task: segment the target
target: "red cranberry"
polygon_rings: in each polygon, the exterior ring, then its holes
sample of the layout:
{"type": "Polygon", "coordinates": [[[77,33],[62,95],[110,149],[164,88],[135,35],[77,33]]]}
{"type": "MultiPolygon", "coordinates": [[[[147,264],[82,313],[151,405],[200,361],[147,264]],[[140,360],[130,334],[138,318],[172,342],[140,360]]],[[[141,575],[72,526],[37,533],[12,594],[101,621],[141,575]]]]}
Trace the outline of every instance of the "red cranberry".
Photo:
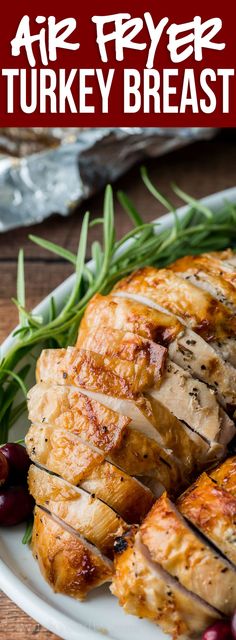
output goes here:
{"type": "Polygon", "coordinates": [[[1,451],[1,448],[0,451],[0,487],[5,484],[8,478],[9,470],[8,462],[6,458],[1,451]]]}
{"type": "Polygon", "coordinates": [[[25,448],[21,445],[17,443],[7,443],[1,447],[1,452],[7,460],[9,468],[10,481],[16,483],[26,481],[28,471],[30,464],[29,457],[25,448]]]}
{"type": "Polygon", "coordinates": [[[236,640],[236,611],[235,611],[232,617],[231,624],[231,631],[233,639],[236,640]]]}
{"type": "Polygon", "coordinates": [[[16,486],[0,490],[0,526],[12,526],[20,523],[28,519],[33,510],[34,505],[34,501],[32,497],[25,486],[16,486]]]}
{"type": "Polygon", "coordinates": [[[223,621],[223,620],[216,623],[210,627],[206,630],[202,637],[202,640],[233,640],[233,637],[231,631],[231,625],[230,621],[223,621]]]}

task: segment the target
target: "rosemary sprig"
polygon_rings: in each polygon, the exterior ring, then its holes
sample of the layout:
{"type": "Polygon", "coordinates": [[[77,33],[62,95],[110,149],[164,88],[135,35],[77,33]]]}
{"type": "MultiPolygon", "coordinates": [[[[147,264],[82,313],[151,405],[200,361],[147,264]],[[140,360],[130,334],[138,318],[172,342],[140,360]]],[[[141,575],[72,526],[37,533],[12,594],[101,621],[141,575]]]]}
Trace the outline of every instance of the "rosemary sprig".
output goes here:
{"type": "Polygon", "coordinates": [[[33,525],[33,515],[28,521],[26,525],[26,529],[24,535],[22,539],[22,544],[24,544],[25,545],[30,543],[31,542],[33,525]]]}
{"type": "Polygon", "coordinates": [[[160,230],[158,223],[145,223],[142,217],[128,197],[122,192],[117,193],[119,200],[132,221],[133,227],[122,239],[116,241],[112,188],[108,186],[105,192],[103,216],[89,224],[89,213],[85,214],[83,222],[77,255],[51,242],[35,236],[29,236],[33,242],[70,262],[75,268],[74,284],[71,292],[61,309],[56,308],[55,301],[51,299],[48,317],[39,318],[25,310],[24,258],[23,251],[19,251],[17,283],[17,298],[14,302],[19,309],[20,325],[14,333],[14,344],[5,357],[0,362],[0,442],[6,441],[9,429],[25,408],[25,402],[20,401],[16,407],[15,402],[15,394],[25,389],[25,377],[29,371],[19,367],[22,359],[36,344],[39,348],[55,346],[64,347],[74,343],[80,322],[88,302],[96,292],[107,293],[119,279],[127,275],[132,271],[146,265],[164,267],[178,258],[188,254],[196,254],[205,251],[217,250],[236,246],[236,205],[226,202],[222,210],[214,213],[174,185],[173,190],[190,207],[184,217],[180,220],[172,203],[152,184],[145,168],[141,168],[141,174],[145,185],[156,199],[169,211],[173,213],[173,225],[171,229],[160,230]],[[97,241],[92,244],[91,252],[94,263],[92,267],[85,265],[85,259],[89,227],[100,223],[103,233],[103,243],[97,241]]]}
{"type": "Polygon", "coordinates": [[[17,300],[19,307],[19,322],[22,327],[25,325],[25,321],[26,319],[23,310],[25,306],[25,288],[24,265],[24,253],[22,249],[21,248],[18,255],[18,259],[17,282],[17,300]]]}

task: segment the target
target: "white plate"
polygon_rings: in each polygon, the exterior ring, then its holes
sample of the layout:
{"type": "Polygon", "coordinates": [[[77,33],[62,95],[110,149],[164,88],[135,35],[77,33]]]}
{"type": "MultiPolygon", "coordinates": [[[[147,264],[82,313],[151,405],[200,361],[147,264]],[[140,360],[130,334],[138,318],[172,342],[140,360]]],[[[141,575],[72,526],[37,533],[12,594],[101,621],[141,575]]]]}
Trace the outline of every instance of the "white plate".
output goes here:
{"type": "MultiPolygon", "coordinates": [[[[167,637],[154,625],[148,622],[139,620],[134,617],[125,615],[115,599],[110,593],[108,587],[102,587],[94,591],[84,604],[65,596],[55,595],[40,574],[37,563],[33,559],[29,548],[21,543],[24,527],[20,526],[7,529],[1,529],[0,542],[0,587],[15,603],[38,622],[65,640],[99,640],[102,636],[112,640],[136,640],[140,638],[147,640],[163,640],[167,637]]],[[[215,210],[221,207],[226,200],[236,203],[236,188],[232,188],[204,199],[202,202],[215,210]]],[[[73,280],[73,275],[59,286],[53,293],[56,302],[59,307],[70,292],[73,280]]],[[[27,421],[21,418],[12,430],[11,435],[12,440],[22,437],[28,428],[27,421]]],[[[36,309],[37,314],[48,314],[49,296],[36,309]]],[[[172,216],[168,214],[158,220],[162,228],[170,226],[172,222],[172,216]]],[[[5,355],[15,339],[10,335],[2,346],[2,354],[5,355]]],[[[186,212],[186,207],[182,207],[178,212],[181,217],[186,212]]]]}

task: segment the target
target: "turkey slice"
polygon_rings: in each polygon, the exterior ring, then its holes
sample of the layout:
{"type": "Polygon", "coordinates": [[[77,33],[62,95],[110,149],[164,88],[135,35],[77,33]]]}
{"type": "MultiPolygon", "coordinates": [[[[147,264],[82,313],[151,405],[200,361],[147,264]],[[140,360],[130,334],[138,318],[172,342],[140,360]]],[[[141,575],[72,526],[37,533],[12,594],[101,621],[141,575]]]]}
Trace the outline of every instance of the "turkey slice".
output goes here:
{"type": "MultiPolygon", "coordinates": [[[[219,610],[226,615],[232,614],[236,605],[236,572],[229,562],[216,553],[215,549],[211,548],[207,542],[189,526],[165,493],[156,501],[156,502],[142,524],[140,530],[141,540],[149,550],[152,560],[160,564],[162,568],[178,580],[185,588],[199,596],[209,604],[219,610]]],[[[205,493],[205,503],[209,497],[205,493]]]]}
{"type": "Polygon", "coordinates": [[[156,563],[152,561],[151,556],[146,546],[142,543],[140,533],[138,533],[133,543],[125,536],[117,546],[122,552],[117,554],[115,561],[115,572],[111,588],[112,593],[118,597],[120,605],[123,606],[125,612],[142,618],[146,618],[160,625],[165,633],[169,634],[174,638],[199,638],[202,632],[216,621],[220,616],[219,612],[183,587],[178,581],[171,576],[156,563]]]}
{"type": "Polygon", "coordinates": [[[202,254],[204,255],[192,256],[187,256],[178,260],[174,263],[170,265],[170,269],[188,281],[210,293],[214,297],[230,309],[234,314],[236,310],[236,289],[234,285],[226,280],[225,280],[221,262],[209,256],[202,254]]]}
{"type": "Polygon", "coordinates": [[[102,501],[80,488],[73,486],[63,479],[33,465],[31,465],[28,475],[28,483],[29,491],[33,497],[37,505],[46,508],[51,513],[67,524],[74,530],[100,549],[105,555],[112,556],[114,543],[115,538],[120,535],[128,528],[123,519],[102,501]]]}
{"type": "Polygon", "coordinates": [[[130,422],[130,419],[113,411],[95,400],[81,393],[75,388],[67,386],[61,386],[54,384],[50,384],[38,383],[28,393],[28,413],[30,422],[48,423],[63,427],[74,433],[82,436],[86,433],[86,438],[96,446],[101,447],[105,451],[112,450],[120,444],[125,431],[130,422]]]}
{"type": "Polygon", "coordinates": [[[55,592],[71,596],[78,599],[83,600],[92,589],[111,580],[112,574],[112,563],[104,556],[92,545],[87,542],[82,536],[74,535],[63,527],[61,523],[54,519],[40,508],[36,507],[35,512],[31,546],[34,557],[38,561],[41,572],[46,580],[55,592]]]}
{"type": "Polygon", "coordinates": [[[165,368],[167,353],[167,349],[160,345],[137,334],[131,332],[119,330],[101,325],[96,330],[92,329],[85,335],[84,333],[80,340],[80,334],[78,335],[77,348],[96,353],[109,358],[118,358],[134,365],[134,371],[139,372],[139,379],[137,391],[140,392],[153,386],[160,384],[165,368]]]}
{"type": "Polygon", "coordinates": [[[215,544],[226,557],[236,565],[236,498],[216,484],[205,472],[178,500],[178,507],[185,517],[189,519],[211,542],[215,544]]]}
{"type": "Polygon", "coordinates": [[[236,498],[236,456],[234,456],[229,458],[210,473],[211,478],[220,486],[224,489],[230,493],[236,498]]]}
{"type": "Polygon", "coordinates": [[[29,456],[35,462],[40,464],[50,471],[59,475],[73,485],[79,485],[83,489],[106,503],[129,523],[138,523],[143,519],[153,503],[154,497],[150,490],[134,478],[104,459],[104,455],[98,453],[90,446],[85,444],[74,434],[66,431],[61,428],[43,424],[44,425],[32,425],[26,437],[26,445],[29,456]]]}
{"type": "MultiPolygon", "coordinates": [[[[123,345],[124,357],[118,352],[120,348],[115,345],[104,343],[104,354],[97,351],[68,347],[67,349],[43,350],[37,364],[37,381],[45,381],[45,376],[55,374],[54,382],[58,384],[70,384],[82,387],[86,385],[92,389],[94,383],[93,378],[95,372],[101,391],[109,384],[111,393],[130,398],[160,381],[163,373],[166,353],[166,349],[149,341],[144,344],[145,340],[133,334],[129,334],[128,345],[123,345]],[[54,365],[54,370],[51,374],[48,370],[49,362],[48,352],[52,354],[51,358],[54,365]],[[129,351],[129,359],[125,358],[129,351]]],[[[102,348],[102,333],[96,340],[97,348],[102,348]]]]}
{"type": "Polygon", "coordinates": [[[159,308],[164,308],[181,319],[190,328],[201,335],[206,341],[210,342],[215,350],[222,355],[222,357],[230,362],[234,365],[236,364],[236,343],[235,339],[236,325],[236,318],[224,305],[215,299],[208,293],[200,289],[191,283],[181,278],[172,271],[165,269],[158,270],[151,267],[145,267],[127,277],[116,285],[113,292],[117,295],[120,292],[130,296],[140,302],[146,301],[159,308]]]}
{"type": "Polygon", "coordinates": [[[206,253],[201,256],[207,263],[211,262],[211,272],[217,275],[221,275],[225,280],[233,286],[236,287],[236,256],[234,251],[230,249],[226,249],[225,251],[220,252],[216,252],[206,253]]]}
{"type": "Polygon", "coordinates": [[[167,347],[170,359],[185,370],[209,385],[216,391],[219,402],[232,414],[236,406],[236,371],[233,366],[223,360],[221,356],[199,335],[185,326],[174,316],[167,313],[130,299],[119,296],[103,296],[96,294],[89,303],[82,319],[79,331],[77,346],[83,347],[83,341],[91,331],[96,332],[101,326],[134,333],[167,347]]]}
{"type": "Polygon", "coordinates": [[[142,383],[138,391],[146,390],[147,394],[152,396],[170,412],[204,437],[210,442],[214,441],[224,444],[230,441],[235,434],[235,425],[218,404],[214,391],[201,382],[192,378],[190,374],[168,359],[165,368],[163,363],[161,380],[158,374],[160,370],[159,366],[156,374],[155,369],[156,359],[159,365],[159,350],[155,355],[155,343],[135,334],[102,326],[83,337],[83,343],[84,349],[111,358],[119,358],[128,362],[131,360],[135,365],[142,361],[142,368],[150,374],[146,376],[146,385],[142,383]]]}
{"type": "Polygon", "coordinates": [[[77,347],[83,348],[83,341],[91,331],[95,332],[102,326],[110,327],[114,329],[135,333],[148,339],[158,343],[166,347],[178,336],[181,331],[185,332],[185,327],[176,317],[158,310],[150,308],[139,302],[113,295],[103,296],[100,294],[95,294],[88,304],[80,325],[77,343],[77,347]]]}
{"type": "MultiPolygon", "coordinates": [[[[83,486],[83,482],[89,479],[91,474],[104,460],[106,455],[107,461],[118,467],[127,474],[138,477],[141,482],[148,484],[156,496],[160,495],[165,487],[173,494],[179,493],[184,482],[178,468],[170,455],[160,447],[155,441],[148,438],[140,432],[133,430],[128,430],[123,439],[121,446],[108,454],[75,434],[68,432],[61,427],[55,427],[51,425],[45,425],[33,424],[26,437],[26,443],[28,454],[33,461],[46,466],[59,475],[67,479],[74,478],[74,483],[83,486]]],[[[109,499],[112,499],[112,492],[110,487],[109,499]]],[[[109,487],[107,484],[107,492],[109,487]]]]}
{"type": "Polygon", "coordinates": [[[183,421],[202,436],[210,442],[218,442],[223,445],[231,441],[236,432],[234,423],[220,406],[217,401],[215,392],[206,385],[198,380],[194,379],[189,373],[168,359],[166,369],[162,379],[161,386],[150,390],[150,395],[167,407],[178,419],[183,421]]]}
{"type": "MultiPolygon", "coordinates": [[[[131,418],[133,427],[143,433],[147,437],[156,441],[159,446],[166,446],[166,438],[171,449],[170,434],[173,429],[173,445],[179,436],[179,450],[181,454],[181,444],[182,434],[187,442],[187,433],[177,421],[175,417],[161,404],[157,405],[154,412],[152,405],[156,400],[133,395],[132,401],[128,391],[125,398],[125,390],[121,382],[118,396],[115,396],[111,386],[109,376],[103,382],[102,391],[99,364],[101,368],[101,355],[71,348],[67,350],[47,350],[42,352],[37,365],[38,377],[49,384],[54,381],[63,384],[76,384],[79,378],[80,390],[93,399],[97,400],[115,411],[131,418]],[[94,367],[93,374],[90,367],[90,384],[88,384],[86,370],[84,376],[83,363],[86,359],[86,369],[92,361],[94,367]],[[96,365],[98,369],[98,375],[96,375],[96,365]],[[66,371],[66,378],[62,375],[66,371]]],[[[209,456],[214,458],[220,453],[217,444],[216,451],[211,451],[208,443],[201,439],[204,460],[209,456]]],[[[190,452],[194,449],[195,443],[189,436],[190,452]]],[[[112,359],[103,358],[107,365],[108,359],[112,376],[112,359]]],[[[119,360],[122,364],[124,373],[127,362],[119,360]]],[[[178,457],[178,451],[175,446],[174,454],[178,457]]],[[[132,388],[132,378],[128,383],[132,388]]],[[[185,464],[181,455],[181,465],[185,464]]]]}

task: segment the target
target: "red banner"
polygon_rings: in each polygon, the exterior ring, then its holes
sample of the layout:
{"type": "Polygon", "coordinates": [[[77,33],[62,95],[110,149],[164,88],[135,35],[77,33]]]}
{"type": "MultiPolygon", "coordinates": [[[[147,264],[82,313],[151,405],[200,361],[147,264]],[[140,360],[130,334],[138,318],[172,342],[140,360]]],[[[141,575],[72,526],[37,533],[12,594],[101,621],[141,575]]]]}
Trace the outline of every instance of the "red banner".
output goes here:
{"type": "Polygon", "coordinates": [[[0,28],[0,126],[131,126],[236,126],[236,65],[235,8],[233,13],[233,2],[218,3],[211,0],[200,0],[196,3],[157,2],[153,0],[134,2],[130,0],[90,1],[81,8],[78,2],[70,0],[62,7],[58,2],[41,0],[40,5],[32,10],[33,4],[24,0],[4,8],[0,28]]]}

